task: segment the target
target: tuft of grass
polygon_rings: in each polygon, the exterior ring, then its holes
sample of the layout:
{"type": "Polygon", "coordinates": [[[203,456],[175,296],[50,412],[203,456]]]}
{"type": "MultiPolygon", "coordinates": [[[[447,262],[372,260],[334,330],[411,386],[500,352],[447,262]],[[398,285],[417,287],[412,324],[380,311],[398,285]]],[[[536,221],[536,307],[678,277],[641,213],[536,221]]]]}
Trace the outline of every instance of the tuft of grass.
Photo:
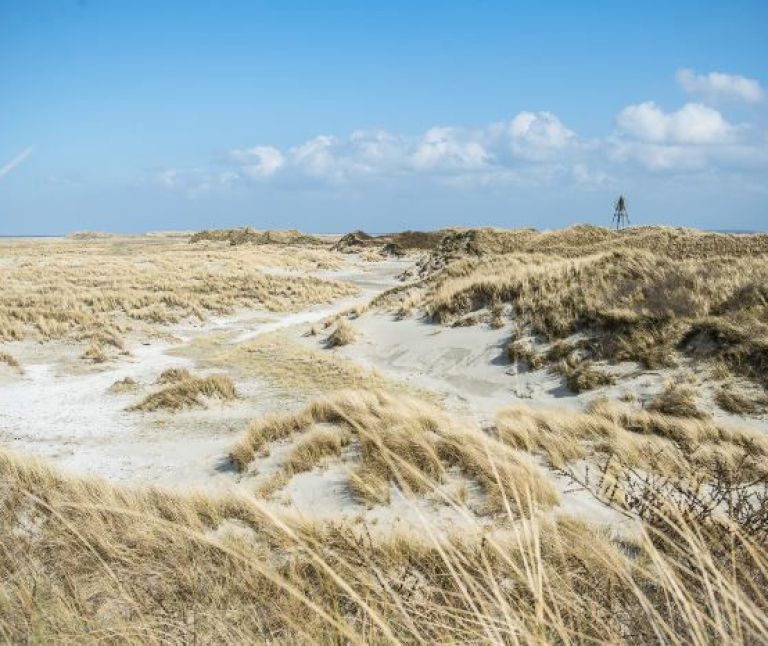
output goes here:
{"type": "Polygon", "coordinates": [[[133,392],[138,388],[138,384],[135,379],[129,376],[124,378],[116,381],[109,387],[109,392],[118,394],[120,393],[133,392]]]}
{"type": "Polygon", "coordinates": [[[692,386],[673,382],[669,382],[661,393],[652,398],[648,405],[649,410],[660,412],[669,415],[680,417],[687,417],[701,419],[708,417],[708,414],[700,410],[696,404],[696,395],[692,386]]]}
{"type": "Polygon", "coordinates": [[[581,393],[601,386],[612,385],[615,383],[615,378],[609,373],[595,368],[593,362],[589,360],[578,360],[572,354],[566,359],[562,360],[557,367],[557,371],[561,373],[566,379],[566,383],[570,390],[576,393],[581,393]]]}
{"type": "Polygon", "coordinates": [[[739,415],[758,415],[764,412],[768,406],[768,397],[763,393],[757,396],[750,397],[737,391],[730,385],[724,385],[715,392],[715,401],[719,407],[728,412],[739,415]]]}
{"type": "Polygon", "coordinates": [[[105,352],[103,344],[96,342],[92,342],[86,349],[81,356],[81,358],[95,363],[103,363],[109,360],[109,355],[105,352]]]}
{"type": "Polygon", "coordinates": [[[523,363],[529,371],[537,370],[543,367],[544,363],[544,358],[541,353],[536,352],[530,340],[524,339],[516,339],[507,346],[507,354],[511,363],[523,363]]]}
{"type": "Polygon", "coordinates": [[[188,369],[184,368],[174,368],[169,368],[165,370],[160,374],[155,383],[158,384],[170,384],[193,378],[188,369]]]}
{"type": "Polygon", "coordinates": [[[326,342],[327,346],[330,348],[347,345],[355,341],[358,335],[357,330],[344,318],[339,319],[333,332],[327,337],[326,342]]]}
{"type": "Polygon", "coordinates": [[[225,401],[232,401],[238,397],[234,382],[226,374],[215,374],[204,377],[190,377],[175,381],[156,392],[150,394],[141,401],[128,409],[135,411],[180,410],[186,408],[205,407],[205,402],[203,398],[213,398],[225,401]]]}
{"type": "Polygon", "coordinates": [[[0,363],[3,363],[16,370],[21,374],[24,372],[22,366],[14,356],[4,351],[0,351],[0,363]]]}

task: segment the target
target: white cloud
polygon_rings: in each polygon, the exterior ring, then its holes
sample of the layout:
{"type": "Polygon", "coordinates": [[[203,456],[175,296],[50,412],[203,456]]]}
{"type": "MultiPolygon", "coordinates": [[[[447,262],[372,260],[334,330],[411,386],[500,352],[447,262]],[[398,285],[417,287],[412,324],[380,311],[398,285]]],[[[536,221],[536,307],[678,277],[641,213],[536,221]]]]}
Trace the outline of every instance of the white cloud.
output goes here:
{"type": "Polygon", "coordinates": [[[248,149],[239,149],[232,151],[231,155],[233,159],[240,163],[243,174],[251,178],[256,178],[269,177],[279,170],[283,165],[285,161],[283,153],[278,149],[272,146],[255,146],[248,149]]]}
{"type": "Polygon", "coordinates": [[[560,149],[575,141],[575,133],[569,129],[554,115],[548,112],[521,112],[512,119],[509,124],[509,133],[513,143],[523,143],[530,147],[540,149],[560,149]]]}
{"type": "Polygon", "coordinates": [[[445,126],[435,126],[416,136],[399,135],[382,130],[358,130],[345,137],[321,135],[282,151],[271,146],[259,146],[231,151],[230,157],[244,178],[259,179],[282,175],[287,176],[302,175],[333,182],[344,182],[354,178],[419,174],[427,176],[449,175],[454,178],[463,173],[479,181],[481,176],[498,178],[507,175],[508,167],[516,162],[547,162],[577,141],[576,135],[553,114],[546,112],[521,112],[508,122],[495,123],[479,129],[445,126]]]}
{"type": "Polygon", "coordinates": [[[489,153],[475,135],[471,133],[463,133],[455,128],[445,127],[435,127],[430,129],[421,136],[415,146],[415,150],[409,155],[407,150],[403,152],[409,157],[414,168],[418,170],[432,170],[442,168],[446,169],[473,170],[485,167],[490,159],[489,153]]]}
{"type": "Polygon", "coordinates": [[[711,72],[707,74],[697,74],[689,69],[682,69],[677,72],[676,78],[679,84],[686,93],[703,96],[711,100],[735,100],[750,103],[759,103],[765,99],[766,93],[757,80],[748,78],[738,75],[732,75],[719,72],[711,72]]]}
{"type": "Polygon", "coordinates": [[[653,101],[643,103],[626,107],[618,115],[616,121],[621,132],[642,141],[654,143],[687,144],[723,144],[733,140],[738,129],[727,122],[718,110],[698,103],[688,103],[675,112],[665,113],[653,101]]]}
{"type": "Polygon", "coordinates": [[[34,146],[30,146],[22,151],[6,163],[0,167],[0,179],[11,172],[34,152],[34,146]]]}

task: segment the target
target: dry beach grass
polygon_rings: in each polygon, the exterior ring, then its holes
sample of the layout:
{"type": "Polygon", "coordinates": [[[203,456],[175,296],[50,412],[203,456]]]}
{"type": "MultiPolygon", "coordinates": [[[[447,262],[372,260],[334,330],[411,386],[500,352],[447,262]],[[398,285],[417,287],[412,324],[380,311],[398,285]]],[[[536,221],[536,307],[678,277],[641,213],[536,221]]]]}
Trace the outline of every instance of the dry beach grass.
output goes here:
{"type": "MultiPolygon", "coordinates": [[[[145,452],[181,450],[187,423],[219,453],[192,454],[195,460],[214,458],[218,488],[187,493],[150,486],[126,486],[65,472],[0,448],[0,641],[11,643],[404,643],[593,644],[597,643],[748,644],[768,642],[768,439],[762,426],[768,359],[768,244],[765,236],[734,236],[658,228],[614,232],[588,226],[551,232],[468,230],[371,238],[359,233],[335,240],[301,234],[247,229],[127,238],[84,233],[64,241],[0,243],[0,263],[8,279],[0,287],[0,339],[12,341],[0,360],[16,371],[22,358],[30,384],[50,344],[13,346],[13,339],[58,340],[92,374],[109,368],[114,353],[134,351],[98,384],[120,423],[145,425],[121,449],[145,433],[159,442],[145,452]],[[462,329],[421,326],[435,333],[418,338],[438,348],[437,369],[469,370],[469,352],[452,353],[440,335],[456,333],[473,342],[472,327],[487,322],[502,344],[499,372],[503,378],[537,371],[581,394],[553,406],[553,397],[521,401],[503,389],[504,405],[484,417],[453,399],[360,360],[359,350],[385,343],[376,331],[400,325],[415,312],[462,329]],[[349,266],[343,250],[399,256],[401,248],[377,248],[394,241],[425,254],[406,282],[366,306],[332,315],[303,338],[312,317],[275,330],[270,312],[299,310],[355,294],[354,285],[311,277],[308,272],[349,266]],[[254,309],[238,328],[203,328],[143,366],[131,329],[159,332],[170,322],[242,309],[254,309]],[[332,517],[307,514],[285,502],[303,477],[318,486],[330,470],[339,498],[351,503],[332,517]],[[622,361],[632,361],[655,378],[644,391],[622,390],[622,361]],[[218,439],[210,424],[219,408],[241,410],[218,439]],[[412,508],[421,525],[377,522],[412,508]]],[[[404,348],[396,340],[381,353],[396,362],[404,348]]]]}
{"type": "Polygon", "coordinates": [[[91,342],[84,358],[99,362],[105,360],[108,349],[122,350],[124,335],[133,327],[173,323],[189,318],[202,320],[211,314],[228,314],[239,308],[256,308],[274,311],[291,311],[356,293],[356,289],[349,284],[323,280],[300,274],[276,275],[263,271],[269,267],[308,271],[342,266],[338,256],[324,247],[308,248],[261,244],[256,252],[252,247],[209,242],[192,245],[185,238],[145,237],[18,241],[0,243],[4,283],[0,295],[0,340],[12,341],[29,337],[42,340],[66,338],[91,342]]]}
{"type": "Polygon", "coordinates": [[[649,227],[615,232],[594,227],[576,227],[552,232],[478,230],[450,235],[422,264],[420,299],[408,290],[409,309],[420,308],[433,320],[447,324],[475,312],[474,321],[498,319],[500,310],[505,307],[512,313],[512,343],[526,336],[541,344],[561,344],[554,359],[543,350],[539,359],[532,345],[510,349],[512,358],[521,358],[534,367],[562,359],[565,353],[572,353],[572,369],[582,360],[636,361],[651,369],[674,365],[678,356],[721,363],[730,370],[768,386],[768,234],[734,235],[649,227]]]}
{"type": "MultiPolygon", "coordinates": [[[[525,481],[494,475],[509,517],[506,531],[490,532],[480,529],[443,537],[430,533],[383,533],[345,522],[315,523],[278,513],[254,498],[242,496],[184,496],[156,489],[129,490],[94,480],[66,477],[40,464],[0,452],[0,544],[0,633],[6,641],[108,641],[135,643],[235,641],[391,643],[412,642],[469,643],[616,642],[692,644],[763,642],[768,636],[765,545],[748,523],[687,515],[662,489],[645,501],[657,512],[637,521],[635,539],[620,539],[572,517],[542,513],[525,481]],[[527,500],[531,513],[521,517],[511,510],[522,507],[527,500]]],[[[389,425],[433,424],[435,413],[416,404],[394,404],[379,394],[346,393],[317,403],[294,419],[268,420],[249,432],[243,460],[257,443],[314,422],[316,418],[344,420],[350,433],[355,423],[386,418],[386,423],[365,424],[365,432],[390,434],[389,425]]],[[[418,438],[407,438],[407,459],[387,463],[387,477],[428,487],[431,473],[418,438]]],[[[327,435],[314,446],[334,445],[327,435]]]]}

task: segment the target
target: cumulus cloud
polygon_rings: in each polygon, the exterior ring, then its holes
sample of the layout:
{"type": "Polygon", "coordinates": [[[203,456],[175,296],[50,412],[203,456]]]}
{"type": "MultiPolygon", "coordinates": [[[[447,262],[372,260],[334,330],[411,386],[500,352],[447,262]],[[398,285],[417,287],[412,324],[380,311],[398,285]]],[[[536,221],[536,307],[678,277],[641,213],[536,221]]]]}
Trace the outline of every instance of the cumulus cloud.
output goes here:
{"type": "Polygon", "coordinates": [[[765,99],[766,93],[757,80],[738,75],[733,75],[720,72],[711,72],[707,74],[697,74],[691,69],[682,69],[677,72],[676,78],[679,84],[686,93],[703,96],[711,100],[734,100],[749,103],[759,103],[765,99]]]}
{"type": "Polygon", "coordinates": [[[688,144],[720,144],[732,141],[736,133],[737,128],[727,122],[719,111],[699,103],[688,103],[675,112],[666,113],[653,102],[649,101],[640,104],[627,106],[618,115],[616,121],[619,128],[623,133],[642,141],[657,143],[688,144]]]}
{"type": "Polygon", "coordinates": [[[442,168],[466,170],[478,169],[487,166],[490,160],[490,155],[477,135],[470,133],[463,133],[455,128],[445,127],[436,127],[428,130],[417,141],[412,152],[408,151],[406,147],[403,151],[404,161],[410,160],[411,165],[417,170],[430,170],[442,168]]]}
{"type": "Polygon", "coordinates": [[[0,178],[1,178],[10,173],[34,152],[34,146],[30,146],[22,151],[10,160],[0,167],[0,178]]]}
{"type": "Polygon", "coordinates": [[[560,150],[573,143],[576,139],[575,133],[566,127],[554,114],[547,112],[534,113],[530,112],[521,112],[508,123],[508,130],[513,150],[521,155],[537,157],[555,150],[560,150]]]}
{"type": "Polygon", "coordinates": [[[234,160],[240,164],[243,174],[251,178],[256,178],[269,177],[279,170],[283,165],[285,161],[284,156],[280,150],[271,146],[255,146],[248,149],[237,149],[232,151],[231,155],[234,160]]]}

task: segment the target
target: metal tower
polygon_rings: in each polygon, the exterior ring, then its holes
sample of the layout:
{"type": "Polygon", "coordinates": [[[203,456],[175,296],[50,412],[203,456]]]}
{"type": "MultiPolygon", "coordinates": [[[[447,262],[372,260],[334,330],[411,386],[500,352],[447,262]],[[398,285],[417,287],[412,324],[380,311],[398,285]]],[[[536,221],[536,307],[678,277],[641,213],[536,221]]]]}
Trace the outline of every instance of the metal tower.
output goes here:
{"type": "Polygon", "coordinates": [[[623,227],[628,226],[630,222],[625,199],[623,195],[620,195],[614,205],[613,223],[615,224],[617,230],[623,227]]]}

